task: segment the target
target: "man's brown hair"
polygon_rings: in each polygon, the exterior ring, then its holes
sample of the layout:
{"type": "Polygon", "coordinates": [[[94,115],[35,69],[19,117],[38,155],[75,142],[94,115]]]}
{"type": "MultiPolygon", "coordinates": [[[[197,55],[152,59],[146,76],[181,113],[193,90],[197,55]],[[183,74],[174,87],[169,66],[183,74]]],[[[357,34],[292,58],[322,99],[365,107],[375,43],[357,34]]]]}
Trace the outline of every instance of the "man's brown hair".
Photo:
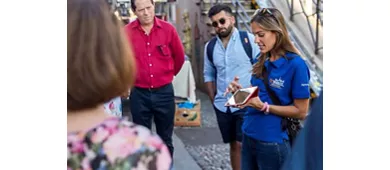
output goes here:
{"type": "MultiPolygon", "coordinates": [[[[135,0],[131,0],[131,8],[134,13],[136,9],[135,0]]],[[[154,5],[154,0],[150,0],[153,5],[154,5]]]]}
{"type": "Polygon", "coordinates": [[[112,12],[106,0],[67,0],[67,107],[68,111],[93,108],[123,94],[133,85],[135,74],[135,68],[133,54],[123,29],[123,25],[119,21],[112,12]]]}

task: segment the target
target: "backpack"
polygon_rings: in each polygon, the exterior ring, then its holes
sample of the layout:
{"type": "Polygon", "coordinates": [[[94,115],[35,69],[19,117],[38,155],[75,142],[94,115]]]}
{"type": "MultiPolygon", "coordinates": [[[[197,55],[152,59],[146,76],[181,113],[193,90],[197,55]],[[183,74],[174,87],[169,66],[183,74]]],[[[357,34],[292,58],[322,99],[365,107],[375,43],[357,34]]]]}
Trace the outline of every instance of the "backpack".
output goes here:
{"type": "MultiPolygon", "coordinates": [[[[251,64],[254,64],[252,53],[252,47],[250,41],[249,43],[248,32],[246,31],[239,31],[241,42],[248,57],[251,62],[251,64]]],[[[213,62],[213,52],[217,39],[217,37],[213,37],[209,42],[206,48],[207,51],[206,52],[208,59],[215,69],[215,66],[213,62]]]]}

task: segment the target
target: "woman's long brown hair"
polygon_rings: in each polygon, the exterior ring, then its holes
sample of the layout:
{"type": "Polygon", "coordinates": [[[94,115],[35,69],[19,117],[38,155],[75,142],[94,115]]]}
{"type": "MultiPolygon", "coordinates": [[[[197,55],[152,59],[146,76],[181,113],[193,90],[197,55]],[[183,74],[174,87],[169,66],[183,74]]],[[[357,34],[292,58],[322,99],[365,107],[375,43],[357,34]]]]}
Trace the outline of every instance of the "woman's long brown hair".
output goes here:
{"type": "Polygon", "coordinates": [[[276,34],[276,41],[274,46],[269,52],[265,53],[261,53],[258,62],[254,64],[252,71],[255,76],[259,78],[263,78],[263,72],[265,69],[264,64],[267,58],[272,54],[277,56],[281,56],[285,57],[286,52],[290,52],[295,53],[299,55],[299,51],[297,49],[293,44],[289,37],[284,18],[280,11],[274,8],[265,8],[257,10],[252,17],[251,22],[259,25],[263,30],[270,31],[276,34]]]}

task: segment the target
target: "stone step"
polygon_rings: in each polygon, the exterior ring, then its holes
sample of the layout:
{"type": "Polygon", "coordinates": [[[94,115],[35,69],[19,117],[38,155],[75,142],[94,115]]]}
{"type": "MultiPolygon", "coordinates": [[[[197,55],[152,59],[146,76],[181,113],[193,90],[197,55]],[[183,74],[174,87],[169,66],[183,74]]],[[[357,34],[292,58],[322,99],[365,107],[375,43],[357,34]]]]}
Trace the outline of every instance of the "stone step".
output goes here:
{"type": "MultiPolygon", "coordinates": [[[[249,16],[249,18],[244,20],[242,19],[240,19],[242,18],[238,16],[237,15],[236,22],[243,23],[245,22],[249,24],[251,15],[247,15],[249,16]]],[[[207,15],[203,15],[202,18],[205,23],[210,23],[211,25],[211,22],[207,15]]]]}
{"type": "MultiPolygon", "coordinates": [[[[208,11],[212,6],[216,4],[215,1],[216,0],[212,1],[215,3],[210,3],[210,0],[206,1],[204,1],[203,9],[208,11]]],[[[225,0],[223,1],[219,1],[219,3],[222,3],[228,5],[232,10],[235,9],[235,6],[231,0],[225,0]]],[[[249,1],[239,1],[243,7],[247,9],[251,9],[251,2],[249,1]]]]}
{"type": "MultiPolygon", "coordinates": [[[[218,0],[218,3],[222,3],[226,4],[230,3],[231,5],[232,1],[233,0],[218,0]]],[[[204,3],[209,3],[212,4],[210,3],[216,4],[216,0],[203,0],[204,3]]],[[[251,0],[239,0],[240,3],[251,3],[251,0]]]]}
{"type": "MultiPolygon", "coordinates": [[[[245,26],[245,23],[249,24],[247,25],[250,26],[250,19],[246,21],[242,20],[239,18],[240,19],[236,19],[237,24],[240,25],[237,27],[243,29],[241,30],[246,30],[250,32],[251,32],[251,30],[247,30],[245,26]]],[[[208,30],[209,28],[211,32],[213,32],[215,31],[212,31],[213,29],[211,22],[212,21],[208,18],[209,17],[205,15],[203,16],[202,16],[204,23],[208,26],[208,30]]]]}
{"type": "MultiPolygon", "coordinates": [[[[247,0],[243,0],[239,1],[241,4],[245,9],[246,10],[243,10],[239,7],[237,11],[239,13],[243,16],[246,17],[245,12],[249,18],[242,20],[241,17],[237,16],[236,21],[238,24],[238,28],[241,28],[241,30],[246,30],[250,32],[252,30],[247,30],[245,26],[245,22],[249,25],[250,18],[254,13],[256,10],[251,8],[251,1],[247,0]]],[[[213,29],[211,25],[211,22],[207,15],[208,15],[208,12],[211,7],[211,6],[216,4],[215,0],[208,0],[204,0],[203,3],[204,1],[202,8],[202,16],[204,23],[210,28],[208,29],[213,29]],[[211,5],[211,1],[214,3],[212,4],[211,5]]],[[[236,13],[236,9],[232,1],[230,0],[219,0],[218,4],[219,3],[223,3],[229,5],[232,9],[232,11],[235,15],[236,13]]],[[[213,31],[210,32],[214,33],[213,31]]]]}
{"type": "MultiPolygon", "coordinates": [[[[240,18],[237,19],[236,17],[236,22],[239,24],[243,24],[243,26],[245,22],[246,23],[249,25],[250,25],[250,18],[247,20],[243,20],[240,18]]],[[[211,20],[206,16],[204,16],[202,17],[205,24],[211,26],[213,26],[211,24],[211,20]]]]}
{"type": "Polygon", "coordinates": [[[241,28],[241,30],[246,30],[250,32],[251,32],[250,25],[250,24],[248,21],[247,23],[249,27],[249,30],[247,30],[245,26],[244,21],[238,21],[238,28],[241,28]]]}
{"type": "MultiPolygon", "coordinates": [[[[245,14],[243,14],[245,11],[250,18],[254,13],[256,10],[249,9],[243,10],[239,9],[238,12],[238,13],[242,13],[245,17],[245,14]]],[[[202,15],[206,15],[207,17],[208,11],[209,10],[202,10],[202,15]]],[[[235,15],[236,11],[234,8],[232,11],[235,15]]]]}
{"type": "MultiPolygon", "coordinates": [[[[237,17],[236,20],[237,23],[244,25],[244,23],[248,23],[246,24],[250,25],[250,18],[244,20],[240,18],[242,17],[237,17]]],[[[202,17],[204,22],[208,25],[211,26],[211,21],[208,17],[207,15],[203,15],[202,17]]],[[[251,17],[251,15],[248,16],[251,17]]]]}

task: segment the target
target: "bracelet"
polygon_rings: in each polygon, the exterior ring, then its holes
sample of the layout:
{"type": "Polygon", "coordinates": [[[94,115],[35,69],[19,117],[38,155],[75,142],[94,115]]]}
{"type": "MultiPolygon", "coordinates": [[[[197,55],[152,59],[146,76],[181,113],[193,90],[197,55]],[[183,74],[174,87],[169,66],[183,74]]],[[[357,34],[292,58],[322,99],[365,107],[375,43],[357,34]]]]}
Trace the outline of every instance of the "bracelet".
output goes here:
{"type": "Polygon", "coordinates": [[[269,103],[265,102],[261,110],[261,111],[265,111],[268,105],[268,104],[269,103]]]}
{"type": "Polygon", "coordinates": [[[266,113],[268,114],[269,113],[270,105],[267,104],[266,113]]]}

